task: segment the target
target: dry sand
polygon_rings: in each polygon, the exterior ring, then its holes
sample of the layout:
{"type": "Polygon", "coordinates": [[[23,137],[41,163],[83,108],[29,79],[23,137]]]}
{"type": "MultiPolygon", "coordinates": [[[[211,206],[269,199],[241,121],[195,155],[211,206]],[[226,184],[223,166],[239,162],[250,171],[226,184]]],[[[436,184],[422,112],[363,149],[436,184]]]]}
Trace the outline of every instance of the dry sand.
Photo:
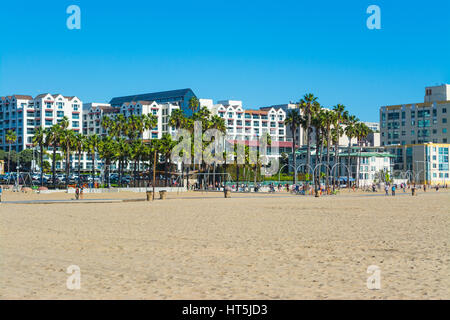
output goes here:
{"type": "MultiPolygon", "coordinates": [[[[0,204],[0,299],[278,299],[450,299],[450,192],[429,191],[418,196],[402,195],[391,197],[345,191],[338,196],[317,198],[283,194],[233,194],[233,199],[224,199],[221,193],[198,193],[170,194],[167,201],[87,204],[68,203],[52,204],[0,204]],[[68,265],[78,265],[81,270],[81,290],[75,291],[66,289],[67,269],[68,265]],[[367,290],[367,267],[375,264],[381,268],[381,290],[367,290]]],[[[37,195],[5,192],[3,200],[70,199],[75,195],[65,194],[37,195]]],[[[145,198],[144,194],[127,193],[86,194],[84,198],[145,198]]]]}

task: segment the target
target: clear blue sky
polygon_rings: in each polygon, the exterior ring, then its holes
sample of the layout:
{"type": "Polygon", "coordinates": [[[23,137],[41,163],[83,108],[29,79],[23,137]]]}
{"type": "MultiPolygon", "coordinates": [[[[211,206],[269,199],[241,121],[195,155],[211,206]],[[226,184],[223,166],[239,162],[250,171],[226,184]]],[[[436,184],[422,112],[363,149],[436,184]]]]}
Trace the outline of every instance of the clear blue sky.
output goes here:
{"type": "Polygon", "coordinates": [[[243,100],[247,109],[297,100],[308,91],[316,94],[324,106],[331,106],[341,102],[363,121],[378,121],[379,105],[415,102],[423,101],[424,86],[450,82],[450,0],[388,0],[305,1],[301,0],[257,1],[215,0],[129,1],[59,0],[55,1],[2,1],[0,5],[1,18],[0,23],[0,95],[16,94],[60,93],[79,96],[85,102],[104,102],[115,96],[191,87],[200,98],[243,100]],[[382,15],[382,30],[367,30],[366,25],[366,8],[372,4],[380,5],[382,15]],[[81,7],[82,30],[67,30],[66,25],[66,8],[73,3],[81,7]]]}

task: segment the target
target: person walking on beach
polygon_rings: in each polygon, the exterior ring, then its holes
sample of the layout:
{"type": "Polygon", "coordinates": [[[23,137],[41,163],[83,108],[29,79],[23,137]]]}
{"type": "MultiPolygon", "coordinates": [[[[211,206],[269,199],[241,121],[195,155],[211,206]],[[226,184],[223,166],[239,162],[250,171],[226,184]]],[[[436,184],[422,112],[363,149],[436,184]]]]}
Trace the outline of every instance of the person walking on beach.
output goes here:
{"type": "Polygon", "coordinates": [[[83,194],[83,190],[84,186],[82,185],[81,185],[79,193],[79,199],[81,199],[82,200],[84,195],[83,194]]]}
{"type": "Polygon", "coordinates": [[[396,187],[397,186],[393,185],[391,190],[392,194],[392,196],[395,196],[396,187]]]}
{"type": "Polygon", "coordinates": [[[389,189],[387,183],[385,186],[385,195],[388,196],[389,194],[389,189]]]}
{"type": "Polygon", "coordinates": [[[80,190],[79,189],[79,185],[76,186],[75,194],[76,200],[79,200],[79,194],[80,190]]]}
{"type": "Polygon", "coordinates": [[[2,201],[2,194],[3,188],[0,184],[0,204],[2,201]]]}

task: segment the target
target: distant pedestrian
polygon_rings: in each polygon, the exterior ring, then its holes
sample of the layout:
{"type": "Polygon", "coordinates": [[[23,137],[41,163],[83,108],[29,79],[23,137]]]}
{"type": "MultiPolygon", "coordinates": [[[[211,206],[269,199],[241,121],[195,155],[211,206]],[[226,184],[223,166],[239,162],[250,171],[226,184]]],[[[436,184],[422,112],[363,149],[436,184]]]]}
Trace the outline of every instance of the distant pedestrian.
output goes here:
{"type": "Polygon", "coordinates": [[[389,189],[388,185],[385,185],[385,195],[388,196],[389,194],[389,189]]]}
{"type": "Polygon", "coordinates": [[[396,187],[394,184],[391,189],[392,195],[393,196],[395,196],[396,187]]]}

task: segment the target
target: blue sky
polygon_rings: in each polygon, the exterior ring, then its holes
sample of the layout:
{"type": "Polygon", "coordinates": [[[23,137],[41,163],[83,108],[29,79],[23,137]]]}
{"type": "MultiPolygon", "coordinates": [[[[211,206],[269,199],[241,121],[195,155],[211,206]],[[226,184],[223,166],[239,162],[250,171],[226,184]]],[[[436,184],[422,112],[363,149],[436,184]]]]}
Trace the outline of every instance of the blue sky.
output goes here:
{"type": "Polygon", "coordinates": [[[0,95],[16,94],[60,93],[79,96],[85,102],[105,102],[115,96],[191,87],[200,98],[243,100],[246,108],[252,108],[298,100],[304,93],[313,92],[324,106],[343,104],[363,121],[378,121],[380,105],[423,101],[424,86],[450,82],[450,0],[390,0],[304,1],[300,0],[258,1],[249,0],[141,1],[68,1],[53,1],[1,1],[0,33],[2,41],[0,48],[0,95]],[[73,3],[81,7],[81,30],[68,30],[66,26],[66,8],[73,3]],[[368,30],[366,9],[372,3],[381,7],[382,30],[368,30]]]}

